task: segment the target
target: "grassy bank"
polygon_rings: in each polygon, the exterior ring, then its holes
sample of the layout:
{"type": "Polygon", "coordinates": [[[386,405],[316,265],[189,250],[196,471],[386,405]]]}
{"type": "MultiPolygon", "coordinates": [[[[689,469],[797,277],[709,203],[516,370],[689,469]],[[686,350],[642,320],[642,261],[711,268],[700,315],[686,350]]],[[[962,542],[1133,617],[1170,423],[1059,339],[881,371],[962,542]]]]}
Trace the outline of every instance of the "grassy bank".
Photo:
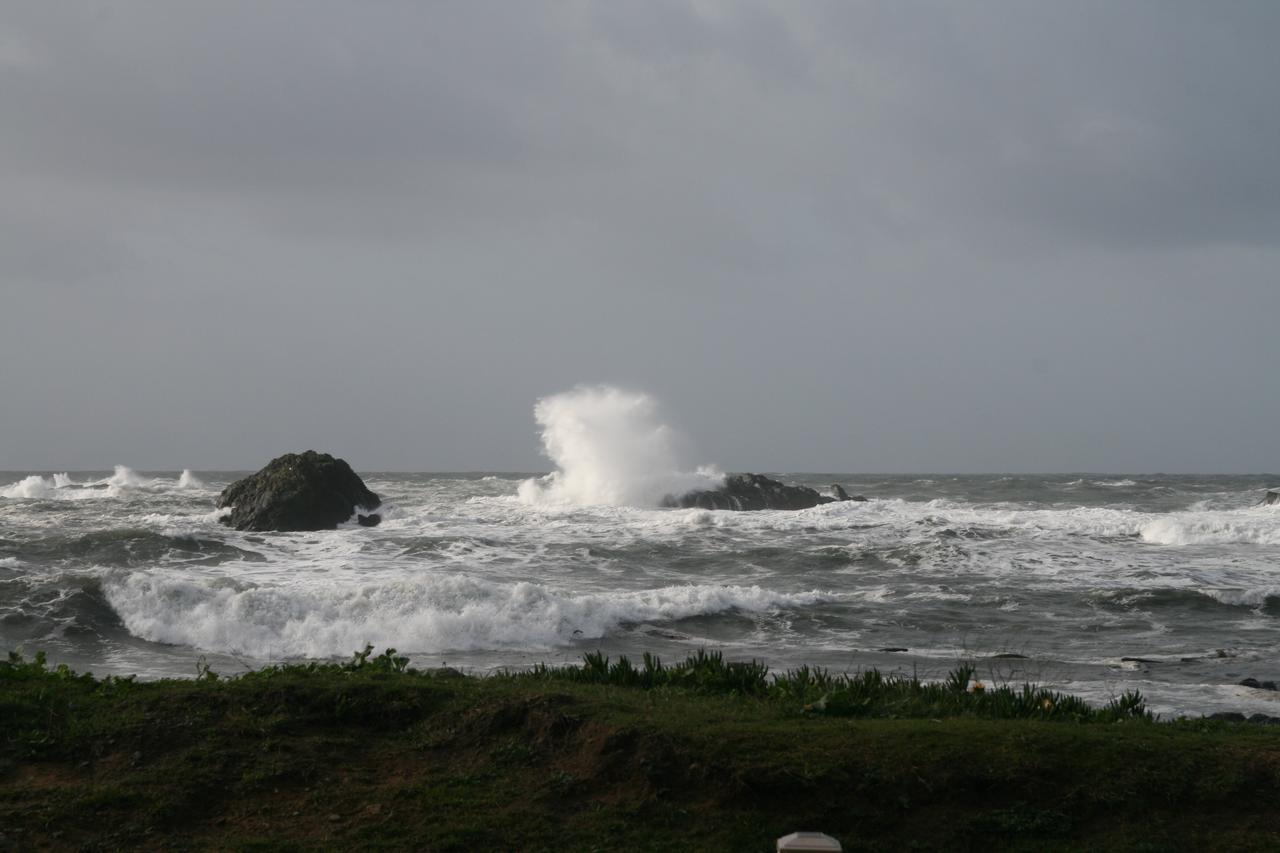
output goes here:
{"type": "Polygon", "coordinates": [[[633,665],[591,656],[581,667],[483,679],[408,671],[402,657],[363,655],[348,664],[278,667],[229,679],[149,682],[87,677],[15,658],[0,667],[0,847],[420,848],[446,850],[772,850],[773,838],[797,829],[819,828],[838,837],[847,849],[1116,849],[1280,849],[1280,728],[1215,722],[1153,723],[1134,695],[1101,709],[1034,688],[977,689],[964,669],[934,686],[867,674],[844,679],[807,669],[772,678],[760,668],[703,655],[670,667],[652,659],[633,665]]]}

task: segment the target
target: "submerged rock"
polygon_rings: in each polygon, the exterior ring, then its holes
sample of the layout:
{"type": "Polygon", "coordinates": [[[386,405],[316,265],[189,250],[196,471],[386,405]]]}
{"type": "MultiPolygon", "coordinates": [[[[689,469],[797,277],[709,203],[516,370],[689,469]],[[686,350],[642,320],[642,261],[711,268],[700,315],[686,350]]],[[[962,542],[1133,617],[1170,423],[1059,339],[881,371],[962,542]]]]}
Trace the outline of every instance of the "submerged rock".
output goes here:
{"type": "Polygon", "coordinates": [[[1226,722],[1237,722],[1241,723],[1246,722],[1247,718],[1243,713],[1237,712],[1217,712],[1208,716],[1207,719],[1226,722]]]}
{"type": "Polygon", "coordinates": [[[834,496],[837,501],[846,501],[865,502],[868,500],[865,496],[859,495],[849,495],[845,489],[840,484],[832,484],[832,491],[834,496]]]}
{"type": "Polygon", "coordinates": [[[664,506],[671,507],[745,511],[775,509],[790,510],[805,509],[824,504],[835,502],[842,499],[825,496],[806,486],[788,485],[759,474],[742,473],[728,476],[720,488],[692,491],[680,496],[669,496],[662,501],[664,506]]]}
{"type": "Polygon", "coordinates": [[[1239,682],[1240,686],[1263,690],[1276,691],[1280,688],[1275,681],[1261,681],[1255,678],[1249,677],[1239,682]]]}
{"type": "Polygon", "coordinates": [[[1259,713],[1253,714],[1247,717],[1241,712],[1218,712],[1208,716],[1207,719],[1212,720],[1237,723],[1246,723],[1258,725],[1280,725],[1280,717],[1271,716],[1259,713]]]}
{"type": "Polygon", "coordinates": [[[1280,504],[1280,491],[1268,490],[1262,501],[1262,505],[1275,505],[1280,504]]]}
{"type": "MultiPolygon", "coordinates": [[[[270,531],[305,531],[331,529],[349,520],[359,508],[369,511],[381,505],[380,497],[368,489],[347,463],[330,455],[309,450],[300,454],[287,454],[274,459],[258,472],[229,485],[218,498],[217,507],[231,507],[233,511],[221,521],[239,530],[270,531]]],[[[381,520],[377,514],[359,515],[360,525],[373,526],[381,520]]]]}

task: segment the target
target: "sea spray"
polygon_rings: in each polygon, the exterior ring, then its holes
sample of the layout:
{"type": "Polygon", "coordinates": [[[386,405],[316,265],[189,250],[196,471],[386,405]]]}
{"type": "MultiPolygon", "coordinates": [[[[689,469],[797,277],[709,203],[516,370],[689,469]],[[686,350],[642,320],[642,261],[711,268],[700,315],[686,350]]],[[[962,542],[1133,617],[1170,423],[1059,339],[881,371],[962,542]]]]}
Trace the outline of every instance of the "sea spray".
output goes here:
{"type": "Polygon", "coordinates": [[[19,481],[0,488],[0,497],[16,499],[21,498],[31,499],[48,497],[56,488],[54,480],[47,479],[39,475],[30,475],[19,481]]]}
{"type": "Polygon", "coordinates": [[[96,482],[99,484],[104,484],[115,489],[126,488],[139,488],[151,485],[155,481],[140,475],[132,469],[123,465],[115,465],[113,476],[96,482]]]}
{"type": "Polygon", "coordinates": [[[184,469],[181,474],[176,485],[180,489],[200,489],[206,486],[190,469],[184,469]]]}
{"type": "Polygon", "coordinates": [[[720,485],[724,474],[713,468],[691,466],[687,440],[663,421],[657,401],[651,395],[605,386],[580,386],[571,391],[539,399],[534,409],[535,421],[541,426],[544,452],[558,468],[546,477],[524,481],[519,488],[519,497],[527,503],[565,503],[581,505],[657,506],[665,496],[720,485]]]}

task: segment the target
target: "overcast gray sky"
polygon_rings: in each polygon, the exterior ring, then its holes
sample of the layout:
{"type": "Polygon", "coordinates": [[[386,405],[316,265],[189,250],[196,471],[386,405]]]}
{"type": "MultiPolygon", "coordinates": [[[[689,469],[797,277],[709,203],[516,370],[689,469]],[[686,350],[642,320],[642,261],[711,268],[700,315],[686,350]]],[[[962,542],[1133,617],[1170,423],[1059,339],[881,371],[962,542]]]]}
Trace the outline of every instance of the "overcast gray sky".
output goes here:
{"type": "Polygon", "coordinates": [[[346,456],[359,470],[545,469],[531,412],[536,398],[583,383],[609,382],[654,393],[708,461],[733,470],[948,471],[1279,471],[1280,389],[1280,4],[1273,2],[613,2],[328,2],[82,3],[8,0],[0,10],[0,469],[254,468],[281,452],[312,447],[346,456]]]}

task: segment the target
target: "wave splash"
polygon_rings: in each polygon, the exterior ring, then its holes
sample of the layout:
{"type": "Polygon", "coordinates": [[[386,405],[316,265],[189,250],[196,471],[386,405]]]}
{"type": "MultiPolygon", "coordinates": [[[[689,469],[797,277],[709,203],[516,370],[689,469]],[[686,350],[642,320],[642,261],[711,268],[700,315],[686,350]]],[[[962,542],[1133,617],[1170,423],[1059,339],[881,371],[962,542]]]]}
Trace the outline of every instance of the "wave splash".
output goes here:
{"type": "Polygon", "coordinates": [[[783,593],[752,586],[686,585],[631,592],[566,594],[532,582],[499,583],[461,574],[441,575],[416,580],[363,584],[319,584],[273,587],[247,587],[225,581],[210,583],[151,573],[134,573],[103,585],[107,599],[131,634],[151,641],[194,646],[206,650],[249,655],[258,658],[343,656],[366,645],[392,646],[414,653],[487,649],[549,649],[581,639],[599,638],[624,624],[673,620],[734,610],[757,612],[811,605],[831,598],[819,592],[783,593]]]}
{"type": "Polygon", "coordinates": [[[30,499],[47,498],[59,487],[58,480],[70,481],[66,474],[59,474],[47,479],[39,475],[31,475],[0,489],[0,497],[15,499],[30,499]]]}
{"type": "Polygon", "coordinates": [[[73,479],[69,473],[57,473],[50,476],[31,475],[6,486],[0,486],[0,498],[16,499],[71,500],[120,497],[135,491],[197,490],[205,488],[205,484],[188,469],[184,469],[176,481],[162,478],[148,478],[123,465],[115,465],[112,475],[99,479],[80,482],[73,479]]]}
{"type": "Polygon", "coordinates": [[[177,488],[182,489],[200,489],[205,487],[205,483],[201,480],[189,469],[184,469],[181,474],[177,482],[177,488]]]}
{"type": "Polygon", "coordinates": [[[663,421],[657,401],[651,395],[603,386],[586,386],[540,399],[534,407],[535,420],[542,428],[543,453],[557,465],[557,470],[545,477],[522,481],[518,493],[521,500],[531,504],[552,503],[582,505],[658,506],[665,496],[703,488],[714,488],[722,483],[725,475],[714,467],[692,467],[687,440],[663,421]]]}

